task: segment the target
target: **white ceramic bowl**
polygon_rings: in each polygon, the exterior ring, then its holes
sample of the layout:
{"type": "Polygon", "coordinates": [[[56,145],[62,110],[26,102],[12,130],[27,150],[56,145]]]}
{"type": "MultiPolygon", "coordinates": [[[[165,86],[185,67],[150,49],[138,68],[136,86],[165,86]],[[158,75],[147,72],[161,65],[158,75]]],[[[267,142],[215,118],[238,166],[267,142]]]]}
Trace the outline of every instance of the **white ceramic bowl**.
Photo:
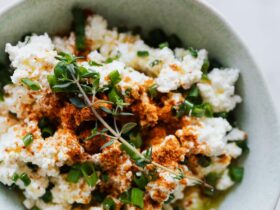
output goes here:
{"type": "MultiPolygon", "coordinates": [[[[3,50],[6,42],[16,42],[24,34],[31,32],[47,32],[51,33],[62,32],[69,29],[71,21],[71,7],[78,6],[91,9],[107,18],[112,25],[142,26],[145,31],[155,27],[164,29],[168,33],[176,33],[184,42],[186,46],[191,45],[197,48],[206,48],[212,56],[219,59],[224,65],[241,69],[241,77],[238,84],[238,91],[245,101],[237,109],[239,125],[247,131],[249,135],[250,154],[245,161],[245,177],[242,184],[237,187],[230,193],[222,204],[220,209],[225,210],[271,210],[275,208],[280,189],[280,149],[277,116],[261,74],[245,47],[233,31],[218,14],[206,5],[196,0],[83,0],[79,1],[73,0],[27,0],[23,1],[17,0],[5,0],[6,4],[0,6],[0,57],[3,58],[3,50]]],[[[10,191],[1,188],[0,195],[0,209],[22,209],[17,197],[10,191]]]]}

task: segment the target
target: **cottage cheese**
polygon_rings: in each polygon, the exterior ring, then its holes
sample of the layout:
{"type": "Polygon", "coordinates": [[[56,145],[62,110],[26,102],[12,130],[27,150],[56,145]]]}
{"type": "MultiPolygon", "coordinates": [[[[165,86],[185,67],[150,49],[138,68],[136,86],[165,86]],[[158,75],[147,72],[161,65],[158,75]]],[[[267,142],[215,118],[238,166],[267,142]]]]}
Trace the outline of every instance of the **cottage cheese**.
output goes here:
{"type": "MultiPolygon", "coordinates": [[[[5,86],[4,102],[0,104],[0,182],[9,186],[15,184],[23,191],[25,207],[29,209],[35,206],[43,210],[71,210],[74,203],[89,205],[80,207],[92,210],[103,209],[102,204],[91,206],[92,192],[100,190],[113,199],[118,210],[122,204],[118,199],[120,195],[135,186],[133,182],[135,174],[140,175],[156,173],[155,179],[149,180],[144,193],[144,209],[161,209],[170,196],[174,194],[174,199],[163,208],[170,209],[180,199],[187,209],[202,208],[203,202],[196,186],[198,181],[191,176],[202,179],[212,172],[222,174],[216,186],[218,190],[226,190],[234,184],[228,173],[228,167],[233,159],[238,158],[242,153],[242,149],[238,147],[235,141],[245,140],[247,136],[245,132],[237,128],[232,128],[227,119],[212,117],[194,117],[186,114],[180,119],[173,114],[173,107],[179,106],[187,97],[189,89],[194,85],[198,87],[203,101],[211,104],[215,112],[228,112],[234,109],[237,103],[241,102],[240,96],[236,95],[234,86],[238,78],[239,70],[233,69],[213,69],[208,75],[209,81],[202,79],[202,67],[208,56],[207,50],[197,50],[197,56],[190,51],[182,48],[171,49],[167,47],[161,49],[148,46],[141,38],[130,33],[118,33],[116,28],[109,29],[107,21],[99,15],[94,15],[87,18],[85,31],[87,48],[86,52],[78,52],[75,46],[76,37],[73,32],[67,37],[56,36],[52,39],[47,35],[32,35],[23,42],[19,42],[14,46],[7,44],[5,49],[9,56],[14,71],[11,84],[5,86]],[[145,156],[148,146],[152,147],[152,160],[174,171],[181,170],[186,176],[179,180],[174,174],[150,164],[143,168],[139,167],[126,151],[121,148],[121,143],[117,141],[107,147],[101,148],[110,138],[97,136],[87,141],[83,141],[91,132],[90,123],[98,120],[88,107],[78,108],[74,106],[66,95],[53,93],[47,80],[47,76],[54,73],[58,52],[64,52],[81,55],[85,58],[77,60],[77,65],[100,74],[100,87],[111,86],[109,75],[113,71],[118,70],[121,80],[116,86],[125,101],[129,104],[123,111],[133,112],[134,117],[116,118],[120,127],[128,120],[137,122],[144,131],[143,146],[137,150],[145,156]],[[99,177],[96,186],[90,187],[82,176],[76,183],[67,182],[68,168],[74,164],[88,161],[93,163],[99,177]],[[44,139],[38,124],[41,117],[49,117],[56,131],[49,137],[44,139]],[[39,84],[41,88],[38,92],[31,90],[21,82],[23,78],[27,78],[39,84]],[[197,164],[197,155],[208,156],[211,161],[210,166],[204,167],[197,164]],[[27,187],[21,179],[13,180],[13,175],[26,173],[31,182],[27,187]],[[48,188],[53,197],[51,202],[45,203],[41,198],[48,188]],[[25,146],[22,137],[32,132],[33,140],[30,145],[25,146]],[[151,97],[148,90],[154,84],[158,92],[155,97],[151,97]],[[188,169],[189,163],[184,163],[186,158],[195,158],[192,164],[188,169]],[[138,51],[146,51],[147,56],[139,56],[138,51]],[[27,163],[38,166],[34,172],[27,163]],[[91,65],[90,61],[93,61],[101,65],[91,65]],[[101,176],[108,174],[108,180],[101,176]],[[62,173],[62,166],[66,170],[62,173]],[[185,194],[186,189],[191,191],[185,194]],[[113,62],[107,62],[109,58],[113,62]],[[127,90],[132,91],[128,95],[127,90]],[[17,115],[12,117],[10,113],[17,115]]],[[[97,104],[93,105],[106,121],[110,116],[100,110],[97,104]]],[[[96,95],[104,100],[108,100],[107,92],[96,95]]],[[[131,204],[126,204],[127,209],[137,209],[131,204]]],[[[106,104],[110,110],[114,105],[106,104]]]]}
{"type": "Polygon", "coordinates": [[[15,69],[13,76],[11,78],[13,83],[20,84],[22,78],[27,78],[31,79],[40,83],[43,88],[48,88],[48,83],[46,78],[49,73],[52,72],[54,65],[58,62],[55,58],[58,52],[54,51],[54,46],[51,40],[47,34],[37,36],[36,34],[26,38],[25,42],[19,42],[16,46],[12,46],[9,42],[6,46],[5,50],[9,55],[10,61],[11,59],[11,64],[15,69]]]}
{"type": "Polygon", "coordinates": [[[208,147],[210,150],[210,155],[213,156],[217,155],[222,154],[226,143],[225,137],[226,133],[227,132],[231,130],[231,127],[229,123],[225,120],[221,118],[206,118],[201,121],[202,126],[197,129],[199,142],[203,142],[207,143],[208,147]]]}
{"type": "Polygon", "coordinates": [[[239,74],[239,70],[235,69],[220,69],[214,68],[208,75],[209,81],[203,82],[198,83],[198,87],[202,96],[204,101],[209,103],[213,106],[213,110],[216,112],[228,112],[234,109],[236,105],[236,104],[241,102],[241,97],[237,95],[234,94],[235,89],[234,85],[238,78],[239,74]]]}

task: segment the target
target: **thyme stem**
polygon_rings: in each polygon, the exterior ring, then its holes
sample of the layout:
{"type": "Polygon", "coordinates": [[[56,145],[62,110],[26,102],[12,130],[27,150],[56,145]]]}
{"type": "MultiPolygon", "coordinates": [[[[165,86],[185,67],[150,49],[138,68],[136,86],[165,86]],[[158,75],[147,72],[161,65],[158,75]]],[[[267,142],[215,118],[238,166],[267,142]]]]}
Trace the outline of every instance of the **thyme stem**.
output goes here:
{"type": "MultiPolygon", "coordinates": [[[[96,117],[103,125],[103,126],[109,130],[111,134],[115,137],[115,140],[118,140],[126,146],[135,153],[142,159],[148,162],[150,162],[150,160],[149,160],[134,147],[123,138],[121,137],[120,133],[119,133],[112,128],[100,115],[94,108],[93,105],[85,92],[81,86],[78,79],[75,77],[73,73],[71,73],[71,75],[73,78],[74,82],[77,86],[83,96],[86,103],[90,108],[92,112],[96,117]]],[[[176,176],[180,175],[180,173],[162,165],[154,161],[151,161],[151,165],[152,164],[158,168],[167,171],[176,176]]],[[[198,183],[198,184],[202,184],[206,187],[213,188],[213,187],[204,182],[200,179],[194,176],[186,175],[184,175],[188,178],[198,183]]],[[[94,101],[94,98],[91,100],[94,101]]]]}

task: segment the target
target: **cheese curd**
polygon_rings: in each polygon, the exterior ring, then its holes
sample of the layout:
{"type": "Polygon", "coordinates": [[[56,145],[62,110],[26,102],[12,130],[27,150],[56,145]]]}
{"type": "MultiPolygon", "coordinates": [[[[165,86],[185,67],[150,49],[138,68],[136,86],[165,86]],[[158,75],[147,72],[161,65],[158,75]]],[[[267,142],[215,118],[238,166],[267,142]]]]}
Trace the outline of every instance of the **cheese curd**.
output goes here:
{"type": "Polygon", "coordinates": [[[234,85],[237,80],[239,76],[239,70],[237,69],[220,69],[214,68],[208,75],[209,81],[201,82],[197,85],[199,89],[203,99],[205,102],[209,102],[213,107],[214,112],[228,112],[234,109],[237,103],[239,103],[242,101],[240,96],[234,94],[235,89],[234,85]]]}

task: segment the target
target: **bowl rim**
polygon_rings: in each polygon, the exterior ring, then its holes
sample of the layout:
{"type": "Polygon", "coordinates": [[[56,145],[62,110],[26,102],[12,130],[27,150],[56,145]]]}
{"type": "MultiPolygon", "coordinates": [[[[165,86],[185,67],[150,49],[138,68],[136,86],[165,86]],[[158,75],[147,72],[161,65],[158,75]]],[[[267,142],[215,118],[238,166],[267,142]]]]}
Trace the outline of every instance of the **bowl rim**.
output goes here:
{"type": "MultiPolygon", "coordinates": [[[[268,87],[267,80],[266,80],[264,75],[265,73],[261,69],[259,64],[257,60],[255,60],[253,55],[252,54],[250,49],[245,43],[245,42],[234,28],[230,22],[226,20],[225,16],[216,8],[210,3],[205,0],[191,0],[189,1],[193,1],[199,6],[208,11],[219,20],[221,21],[221,22],[225,27],[233,36],[236,40],[244,49],[244,51],[252,64],[256,67],[255,68],[254,70],[256,75],[261,79],[264,90],[265,91],[267,95],[268,103],[270,104],[273,111],[272,111],[275,116],[275,127],[276,127],[280,128],[280,121],[279,119],[280,113],[277,111],[275,102],[268,87]]],[[[7,13],[7,12],[15,7],[25,3],[28,0],[11,0],[6,2],[1,4],[3,4],[0,8],[0,18],[7,13]]],[[[278,194],[275,201],[274,202],[274,208],[272,209],[276,210],[278,203],[280,203],[280,185],[278,188],[278,194]]],[[[276,131],[276,137],[277,135],[280,139],[280,130],[276,131]]],[[[183,2],[188,1],[186,0],[182,0],[183,2]]]]}

